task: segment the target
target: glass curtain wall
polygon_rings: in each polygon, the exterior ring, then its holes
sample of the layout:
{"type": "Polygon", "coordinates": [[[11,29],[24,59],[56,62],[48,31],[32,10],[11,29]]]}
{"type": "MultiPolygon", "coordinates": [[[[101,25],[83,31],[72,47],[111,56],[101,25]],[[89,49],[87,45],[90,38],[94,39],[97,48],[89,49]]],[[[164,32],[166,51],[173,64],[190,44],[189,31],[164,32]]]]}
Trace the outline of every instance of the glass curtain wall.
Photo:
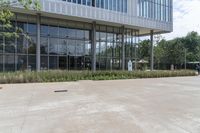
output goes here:
{"type": "Polygon", "coordinates": [[[42,24],[41,27],[41,69],[45,70],[52,69],[56,69],[75,70],[90,70],[91,68],[91,44],[90,31],[91,25],[89,24],[79,23],[68,21],[63,25],[59,25],[59,20],[57,26],[53,25],[48,25],[42,24]],[[83,27],[79,29],[78,26],[79,26],[83,27]]]}
{"type": "MultiPolygon", "coordinates": [[[[66,26],[60,25],[49,25],[41,24],[41,48],[40,46],[41,54],[41,70],[55,69],[76,70],[91,70],[91,40],[90,35],[91,25],[82,23],[70,22],[66,21],[66,26]]],[[[15,71],[32,70],[36,70],[36,36],[37,32],[36,19],[34,16],[28,15],[17,15],[16,19],[12,23],[14,27],[18,27],[23,30],[23,33],[19,33],[19,37],[5,38],[7,37],[0,36],[0,71],[15,71]]],[[[58,21],[56,18],[54,21],[58,21]]],[[[50,23],[53,20],[49,20],[50,23]]],[[[2,31],[4,29],[0,29],[2,31]]]]}
{"type": "MultiPolygon", "coordinates": [[[[68,2],[77,3],[75,4],[80,4],[84,5],[91,6],[95,7],[109,10],[114,11],[120,12],[123,13],[127,13],[128,7],[127,0],[67,0],[67,3],[68,2]]],[[[62,0],[62,1],[66,1],[66,0],[62,0]]]]}
{"type": "MultiPolygon", "coordinates": [[[[22,32],[19,32],[19,36],[17,37],[14,36],[10,38],[11,37],[8,38],[4,36],[0,36],[0,71],[6,71],[25,70],[29,69],[31,70],[35,70],[36,68],[36,26],[35,21],[36,23],[36,18],[32,16],[28,15],[30,16],[24,16],[20,18],[18,22],[18,17],[17,15],[16,17],[12,22],[13,27],[12,30],[6,32],[11,32],[15,31],[16,27],[15,29],[16,26],[22,30],[23,30],[23,34],[22,32]]],[[[2,29],[0,29],[4,31],[6,30],[2,29]]]]}
{"type": "Polygon", "coordinates": [[[132,61],[133,65],[133,68],[135,68],[134,66],[136,61],[137,63],[137,46],[139,39],[139,34],[138,36],[139,32],[138,31],[130,29],[126,29],[125,32],[125,40],[124,38],[125,42],[125,66],[128,70],[128,62],[131,61],[132,61]]]}
{"type": "MultiPolygon", "coordinates": [[[[122,33],[121,28],[112,27],[108,26],[97,26],[96,41],[97,42],[96,47],[96,60],[97,58],[96,66],[97,70],[120,70],[122,65],[122,33]]],[[[127,29],[126,28],[124,37],[125,53],[125,63],[126,69],[128,68],[127,64],[130,59],[133,63],[136,59],[136,46],[138,43],[138,31],[133,30],[129,29],[127,29]]]]}
{"type": "MultiPolygon", "coordinates": [[[[41,66],[41,70],[57,69],[72,70],[91,70],[91,31],[92,25],[88,23],[84,23],[64,20],[45,18],[41,17],[41,25],[40,29],[41,33],[40,37],[41,66]]],[[[3,36],[0,36],[0,71],[35,70],[36,68],[36,33],[37,35],[36,17],[29,15],[17,15],[15,20],[12,23],[13,27],[17,27],[21,28],[24,32],[23,33],[19,33],[19,37],[7,38],[3,36]]],[[[96,60],[97,70],[120,70],[122,65],[122,32],[120,27],[116,27],[100,25],[97,25],[96,30],[96,60]]],[[[130,29],[126,29],[124,37],[126,65],[129,60],[134,61],[136,58],[136,48],[138,36],[138,32],[130,29]]],[[[0,29],[1,32],[5,29],[0,29]]]]}
{"type": "Polygon", "coordinates": [[[172,20],[172,0],[138,0],[138,16],[144,17],[147,18],[156,20],[160,21],[171,22],[172,20]]]}

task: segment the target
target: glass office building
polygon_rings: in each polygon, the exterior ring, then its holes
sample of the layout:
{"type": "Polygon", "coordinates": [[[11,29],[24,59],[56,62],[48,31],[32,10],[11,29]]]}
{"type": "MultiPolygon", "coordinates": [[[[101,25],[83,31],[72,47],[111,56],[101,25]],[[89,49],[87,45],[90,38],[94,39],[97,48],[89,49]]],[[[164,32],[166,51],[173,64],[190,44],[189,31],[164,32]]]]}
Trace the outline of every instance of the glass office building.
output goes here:
{"type": "MultiPolygon", "coordinates": [[[[172,31],[172,5],[171,0],[162,0],[166,3],[150,0],[40,0],[42,9],[39,13],[35,11],[27,11],[22,8],[16,7],[15,14],[16,14],[12,21],[13,27],[18,27],[22,29],[24,33],[19,33],[19,37],[7,38],[0,35],[0,71],[47,70],[53,69],[74,70],[124,70],[128,68],[127,64],[129,60],[136,63],[137,59],[136,53],[137,51],[137,45],[139,40],[139,36],[143,35],[158,34],[172,31]]],[[[0,28],[0,32],[5,30],[0,28]]]]}

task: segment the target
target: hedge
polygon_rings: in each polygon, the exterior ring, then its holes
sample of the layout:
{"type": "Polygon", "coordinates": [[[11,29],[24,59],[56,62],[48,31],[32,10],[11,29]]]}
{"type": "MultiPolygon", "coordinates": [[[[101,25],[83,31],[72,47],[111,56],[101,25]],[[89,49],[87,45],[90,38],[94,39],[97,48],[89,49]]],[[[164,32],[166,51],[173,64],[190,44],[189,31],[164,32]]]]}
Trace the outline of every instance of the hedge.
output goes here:
{"type": "Polygon", "coordinates": [[[55,70],[51,70],[49,71],[43,71],[39,72],[31,71],[33,72],[28,71],[20,72],[22,71],[14,72],[8,72],[0,73],[0,84],[13,83],[28,83],[47,82],[64,82],[69,81],[88,80],[107,80],[126,79],[147,78],[155,78],[168,77],[187,76],[193,76],[197,75],[195,71],[188,70],[170,71],[135,71],[131,72],[125,71],[99,71],[95,72],[87,71],[75,71],[55,70]]]}

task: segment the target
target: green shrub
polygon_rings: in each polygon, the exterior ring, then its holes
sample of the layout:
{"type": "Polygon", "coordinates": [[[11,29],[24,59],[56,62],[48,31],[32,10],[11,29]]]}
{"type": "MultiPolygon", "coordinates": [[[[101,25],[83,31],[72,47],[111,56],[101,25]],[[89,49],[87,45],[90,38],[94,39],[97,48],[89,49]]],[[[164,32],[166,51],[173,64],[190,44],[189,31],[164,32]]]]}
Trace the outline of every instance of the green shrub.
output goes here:
{"type": "Polygon", "coordinates": [[[8,72],[0,73],[0,82],[1,84],[10,83],[26,83],[45,82],[62,82],[69,81],[88,80],[106,80],[125,79],[146,78],[153,78],[168,77],[187,76],[195,76],[197,72],[188,70],[170,71],[135,71],[131,72],[125,71],[99,71],[95,72],[87,71],[75,71],[55,70],[49,70],[51,71],[31,72],[27,71],[19,72],[21,71],[15,72],[8,72]]]}

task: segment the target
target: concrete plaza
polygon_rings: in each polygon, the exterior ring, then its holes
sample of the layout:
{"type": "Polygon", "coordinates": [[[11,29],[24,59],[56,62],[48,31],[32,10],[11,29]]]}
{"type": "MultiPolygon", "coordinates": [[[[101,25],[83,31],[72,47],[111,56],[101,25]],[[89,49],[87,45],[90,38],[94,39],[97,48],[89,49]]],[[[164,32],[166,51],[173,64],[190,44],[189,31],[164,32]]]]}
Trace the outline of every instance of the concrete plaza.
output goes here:
{"type": "Polygon", "coordinates": [[[0,85],[1,89],[0,90],[0,133],[200,133],[200,77],[178,77],[176,78],[144,79],[105,81],[84,81],[61,83],[52,83],[22,84],[0,85]],[[54,92],[58,90],[69,90],[66,92],[54,92]]]}

